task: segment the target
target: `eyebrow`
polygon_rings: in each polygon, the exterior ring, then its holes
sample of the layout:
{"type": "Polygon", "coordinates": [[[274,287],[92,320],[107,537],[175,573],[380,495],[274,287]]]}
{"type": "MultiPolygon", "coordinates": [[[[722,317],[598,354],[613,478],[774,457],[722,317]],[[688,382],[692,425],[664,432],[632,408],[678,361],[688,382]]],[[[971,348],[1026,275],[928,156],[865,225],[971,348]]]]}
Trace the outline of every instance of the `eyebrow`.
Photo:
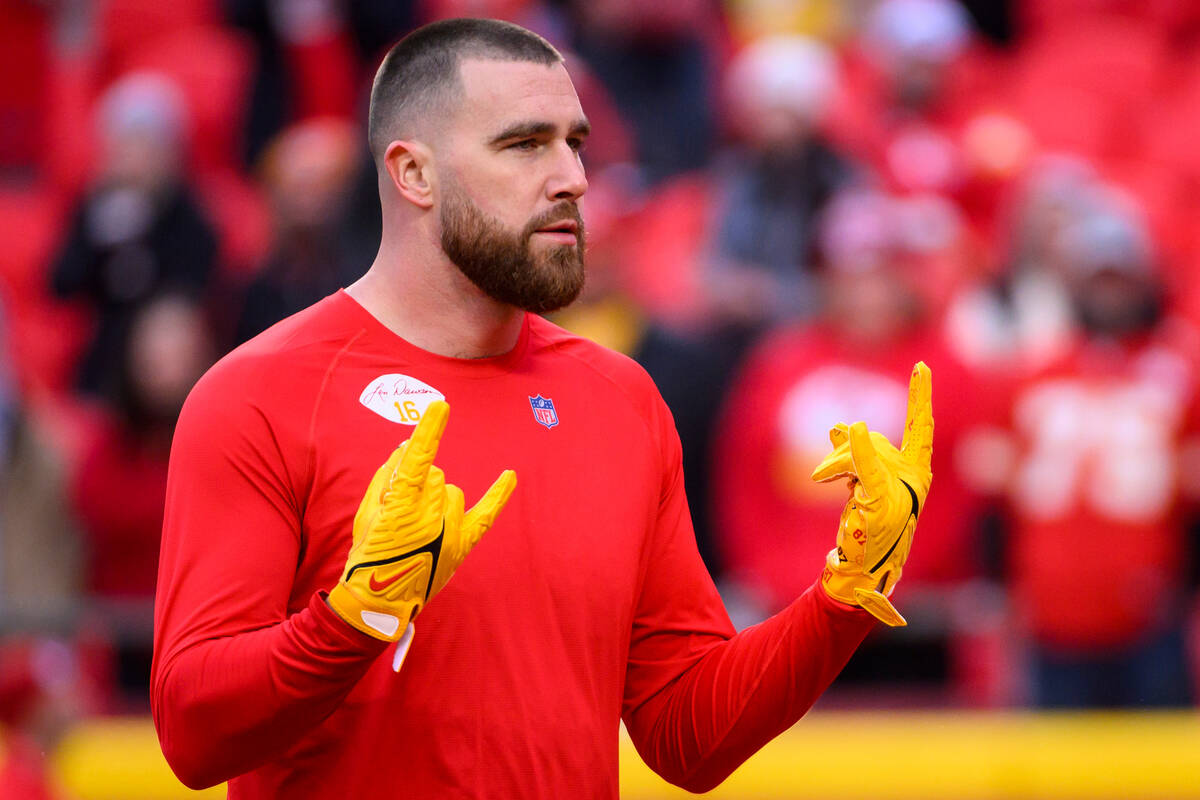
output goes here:
{"type": "MultiPolygon", "coordinates": [[[[495,145],[511,140],[546,135],[554,132],[557,128],[554,123],[543,121],[521,121],[511,125],[499,134],[491,138],[489,143],[495,145]]],[[[571,124],[566,136],[587,136],[591,131],[590,122],[585,118],[580,118],[571,124]]]]}

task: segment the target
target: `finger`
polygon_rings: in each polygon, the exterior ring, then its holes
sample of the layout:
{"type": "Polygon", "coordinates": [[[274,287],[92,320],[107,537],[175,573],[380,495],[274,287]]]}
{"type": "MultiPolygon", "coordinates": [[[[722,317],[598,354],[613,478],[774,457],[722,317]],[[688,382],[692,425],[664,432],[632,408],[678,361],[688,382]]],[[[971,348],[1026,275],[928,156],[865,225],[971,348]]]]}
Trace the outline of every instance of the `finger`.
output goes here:
{"type": "Polygon", "coordinates": [[[446,534],[442,547],[443,558],[438,562],[438,570],[432,578],[432,593],[439,592],[453,573],[466,557],[475,544],[464,537],[461,525],[464,515],[465,498],[461,489],[453,484],[445,484],[445,505],[443,530],[446,534]]]}
{"type": "Polygon", "coordinates": [[[516,485],[516,473],[511,470],[505,470],[497,479],[478,502],[465,514],[463,522],[463,538],[473,546],[492,525],[511,495],[516,485]]]}
{"type": "Polygon", "coordinates": [[[383,502],[393,474],[405,448],[404,443],[392,452],[387,460],[376,470],[366,491],[363,496],[355,516],[355,522],[353,530],[354,542],[358,542],[358,537],[362,530],[359,521],[363,516],[367,508],[374,504],[378,504],[383,502]]]}
{"type": "Polygon", "coordinates": [[[425,483],[448,419],[449,405],[443,401],[434,401],[425,410],[412,435],[407,441],[405,451],[397,466],[392,482],[392,488],[404,496],[415,494],[425,483]]]}
{"type": "Polygon", "coordinates": [[[901,450],[906,458],[927,470],[931,467],[933,432],[931,372],[927,365],[922,361],[915,364],[910,383],[906,425],[901,450]]]}
{"type": "Polygon", "coordinates": [[[377,502],[382,502],[384,494],[390,485],[391,478],[406,448],[407,441],[395,449],[389,456],[385,463],[378,468],[371,481],[360,505],[360,509],[370,501],[377,502]]]}
{"type": "Polygon", "coordinates": [[[854,472],[860,483],[861,489],[867,497],[876,498],[885,497],[888,487],[887,475],[879,459],[868,429],[864,422],[856,422],[849,428],[849,440],[854,472]]]}
{"type": "Polygon", "coordinates": [[[461,488],[453,484],[446,484],[446,493],[445,525],[447,531],[460,531],[465,511],[465,497],[461,488]]]}
{"type": "Polygon", "coordinates": [[[419,505],[440,520],[444,515],[446,499],[446,483],[444,471],[436,466],[431,466],[428,473],[428,477],[422,491],[423,499],[419,505]]]}
{"type": "Polygon", "coordinates": [[[829,430],[829,435],[830,441],[835,449],[849,441],[848,428],[844,423],[839,423],[829,430]]]}
{"type": "Polygon", "coordinates": [[[849,443],[847,442],[839,445],[815,468],[811,478],[818,482],[827,482],[846,477],[854,477],[854,468],[849,443]]]}

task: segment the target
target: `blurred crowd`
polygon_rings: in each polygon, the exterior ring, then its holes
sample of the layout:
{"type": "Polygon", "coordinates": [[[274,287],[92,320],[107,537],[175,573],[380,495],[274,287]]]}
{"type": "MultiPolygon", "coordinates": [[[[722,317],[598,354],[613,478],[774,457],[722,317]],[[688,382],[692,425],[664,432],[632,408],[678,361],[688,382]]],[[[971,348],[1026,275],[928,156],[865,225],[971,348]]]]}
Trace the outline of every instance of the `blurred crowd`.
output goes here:
{"type": "Polygon", "coordinates": [[[363,123],[370,79],[385,48],[417,24],[445,16],[499,16],[539,31],[563,50],[595,132],[588,146],[589,283],[583,298],[554,321],[634,357],[653,375],[677,420],[699,547],[739,627],[772,614],[815,581],[833,538],[845,488],[810,481],[834,423],[860,420],[899,441],[912,363],[923,358],[934,370],[935,482],[896,601],[911,625],[871,637],[827,699],[840,704],[1078,707],[1191,705],[1200,682],[1200,337],[1200,238],[1189,221],[1200,208],[1200,5],[1188,0],[680,0],[665,4],[620,0],[0,0],[0,295],[0,721],[12,745],[0,781],[21,781],[71,715],[145,711],[157,553],[172,425],[191,384],[224,352],[358,277],[374,257],[381,220],[363,123]]]}

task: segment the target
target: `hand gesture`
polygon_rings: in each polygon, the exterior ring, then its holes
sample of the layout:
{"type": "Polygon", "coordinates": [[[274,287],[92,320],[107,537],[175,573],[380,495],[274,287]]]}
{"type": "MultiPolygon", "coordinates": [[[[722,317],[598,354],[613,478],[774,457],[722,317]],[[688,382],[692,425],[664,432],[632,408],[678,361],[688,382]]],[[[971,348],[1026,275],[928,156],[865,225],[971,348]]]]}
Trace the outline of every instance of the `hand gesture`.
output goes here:
{"type": "Polygon", "coordinates": [[[428,406],[411,437],[399,446],[374,475],[354,519],[352,548],[340,581],[329,594],[329,605],[347,622],[369,636],[395,642],[432,596],[442,589],[503,508],[517,483],[514,471],[505,470],[474,507],[464,513],[464,494],[458,486],[446,483],[443,471],[432,464],[448,418],[449,406],[441,400],[428,406]]]}
{"type": "Polygon", "coordinates": [[[851,494],[841,516],[835,548],[828,554],[821,584],[829,595],[852,606],[857,604],[888,625],[901,626],[907,623],[888,599],[898,581],[912,545],[916,524],[930,487],[933,426],[931,403],[931,372],[924,362],[917,362],[910,381],[906,426],[900,451],[880,434],[868,431],[864,422],[836,426],[829,432],[834,451],[815,469],[812,478],[820,483],[849,477],[851,494]]]}

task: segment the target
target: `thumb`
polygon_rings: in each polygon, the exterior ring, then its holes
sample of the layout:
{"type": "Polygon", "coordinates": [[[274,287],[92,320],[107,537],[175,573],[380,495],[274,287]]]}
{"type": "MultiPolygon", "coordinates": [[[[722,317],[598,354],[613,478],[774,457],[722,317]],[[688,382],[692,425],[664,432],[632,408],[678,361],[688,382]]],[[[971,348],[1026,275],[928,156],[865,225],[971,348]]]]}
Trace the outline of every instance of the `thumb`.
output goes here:
{"type": "Polygon", "coordinates": [[[505,470],[497,479],[478,502],[465,514],[463,521],[463,540],[473,546],[492,525],[514,490],[517,480],[514,470],[505,470]]]}

